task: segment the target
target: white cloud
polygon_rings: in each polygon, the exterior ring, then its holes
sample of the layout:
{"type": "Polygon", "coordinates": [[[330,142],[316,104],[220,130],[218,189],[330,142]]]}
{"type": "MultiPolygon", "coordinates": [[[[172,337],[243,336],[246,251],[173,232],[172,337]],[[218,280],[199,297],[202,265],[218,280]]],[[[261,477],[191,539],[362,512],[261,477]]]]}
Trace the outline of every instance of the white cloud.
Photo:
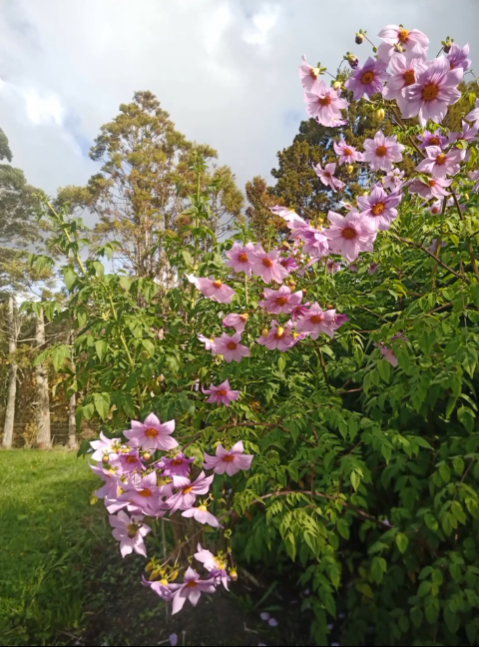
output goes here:
{"type": "Polygon", "coordinates": [[[265,46],[268,42],[270,34],[276,25],[280,16],[281,8],[279,5],[264,5],[259,11],[253,15],[251,20],[252,26],[247,28],[243,33],[243,40],[250,45],[265,46]]]}
{"type": "Polygon", "coordinates": [[[290,144],[305,113],[297,69],[302,53],[334,70],[347,50],[352,50],[363,60],[371,53],[367,45],[354,46],[354,34],[361,26],[376,43],[375,35],[385,24],[400,23],[427,31],[434,46],[449,33],[459,43],[470,42],[474,66],[479,68],[479,45],[475,47],[479,10],[478,0],[461,0],[461,12],[451,12],[451,0],[434,0],[434,17],[430,11],[430,0],[377,0],[318,2],[306,0],[85,0],[0,0],[0,100],[0,126],[9,137],[15,164],[24,169],[29,182],[53,193],[60,185],[85,183],[99,167],[86,156],[88,144],[96,138],[102,125],[115,117],[120,103],[130,102],[135,90],[150,90],[156,94],[179,130],[192,140],[209,144],[218,150],[220,163],[231,165],[241,186],[255,175],[267,175],[276,162],[276,151],[290,144]]]}

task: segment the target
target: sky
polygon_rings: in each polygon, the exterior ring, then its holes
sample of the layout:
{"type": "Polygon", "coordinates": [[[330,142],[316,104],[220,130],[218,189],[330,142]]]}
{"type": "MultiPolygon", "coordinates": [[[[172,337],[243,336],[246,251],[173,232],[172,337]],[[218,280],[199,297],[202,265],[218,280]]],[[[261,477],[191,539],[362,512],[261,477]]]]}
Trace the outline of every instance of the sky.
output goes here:
{"type": "Polygon", "coordinates": [[[254,175],[268,176],[275,164],[277,152],[291,143],[305,114],[297,68],[304,53],[313,64],[320,62],[334,72],[347,49],[356,53],[362,63],[371,53],[370,46],[354,44],[355,32],[362,27],[378,45],[377,32],[388,23],[424,30],[431,40],[431,56],[435,56],[447,34],[460,44],[470,43],[473,64],[479,73],[479,44],[476,33],[479,22],[479,0],[272,0],[4,0],[0,0],[0,124],[10,141],[15,165],[23,169],[29,182],[53,195],[60,186],[84,184],[100,167],[88,158],[88,151],[101,126],[117,115],[119,104],[131,101],[134,91],[151,90],[180,130],[191,140],[211,145],[218,151],[220,163],[231,165],[241,189],[254,175]]]}

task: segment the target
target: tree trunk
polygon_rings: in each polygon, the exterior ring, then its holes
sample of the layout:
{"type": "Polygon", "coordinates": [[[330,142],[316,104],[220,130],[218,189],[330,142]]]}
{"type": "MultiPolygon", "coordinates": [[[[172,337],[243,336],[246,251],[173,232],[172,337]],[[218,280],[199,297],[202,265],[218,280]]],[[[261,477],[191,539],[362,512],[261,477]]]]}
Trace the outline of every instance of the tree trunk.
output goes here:
{"type": "MultiPolygon", "coordinates": [[[[36,414],[36,419],[38,431],[37,440],[38,448],[43,449],[51,448],[50,408],[49,410],[49,389],[47,367],[43,362],[36,366],[36,403],[37,407],[36,414]]],[[[38,352],[46,343],[45,329],[44,312],[42,308],[37,319],[36,341],[38,352]]]]}
{"type": "Polygon", "coordinates": [[[14,426],[15,414],[17,370],[17,365],[14,357],[17,347],[17,341],[18,335],[17,324],[15,320],[14,303],[13,296],[9,296],[7,310],[8,339],[9,351],[10,365],[8,383],[8,392],[5,419],[3,441],[3,448],[8,449],[12,448],[14,426]]]}
{"type": "MultiPolygon", "coordinates": [[[[76,393],[74,393],[70,396],[69,403],[69,419],[68,423],[69,441],[69,448],[73,450],[78,448],[78,444],[76,436],[76,420],[75,416],[76,408],[76,393]]],[[[74,340],[73,332],[70,339],[71,347],[71,367],[73,371],[75,371],[74,352],[73,344],[74,340]]]]}

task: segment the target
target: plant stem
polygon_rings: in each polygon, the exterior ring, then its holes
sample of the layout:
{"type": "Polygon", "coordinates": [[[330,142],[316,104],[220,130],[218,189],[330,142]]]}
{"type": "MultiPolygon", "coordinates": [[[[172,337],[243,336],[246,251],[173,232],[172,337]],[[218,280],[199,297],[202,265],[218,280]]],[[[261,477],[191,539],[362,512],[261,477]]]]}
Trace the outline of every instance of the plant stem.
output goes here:
{"type": "MultiPolygon", "coordinates": [[[[479,279],[479,272],[472,242],[470,237],[468,237],[468,249],[471,260],[472,267],[477,278],[479,279]]],[[[460,217],[461,221],[464,221],[464,215],[461,208],[455,191],[451,191],[458,213],[460,217]]]]}

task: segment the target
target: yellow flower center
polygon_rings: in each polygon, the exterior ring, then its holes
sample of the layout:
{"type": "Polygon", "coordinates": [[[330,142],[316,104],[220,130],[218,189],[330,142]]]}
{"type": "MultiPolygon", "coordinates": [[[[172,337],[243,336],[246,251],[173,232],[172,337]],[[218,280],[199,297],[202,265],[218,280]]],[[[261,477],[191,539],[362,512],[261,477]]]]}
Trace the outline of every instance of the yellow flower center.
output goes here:
{"type": "Polygon", "coordinates": [[[163,579],[160,580],[160,584],[163,586],[168,586],[169,583],[168,580],[163,578],[163,579]]]}
{"type": "Polygon", "coordinates": [[[353,151],[349,148],[345,148],[343,154],[346,156],[351,156],[353,155],[353,151]]]}
{"type": "Polygon", "coordinates": [[[171,463],[172,466],[179,466],[183,464],[183,459],[179,458],[172,460],[171,463]]]}
{"type": "Polygon", "coordinates": [[[196,581],[192,580],[190,580],[186,585],[187,588],[192,589],[197,587],[198,585],[198,583],[196,581]]]}
{"type": "Polygon", "coordinates": [[[286,334],[285,328],[281,326],[279,327],[278,327],[276,332],[275,335],[275,339],[276,339],[280,340],[284,338],[286,334]]]}
{"type": "Polygon", "coordinates": [[[227,349],[232,351],[237,349],[238,344],[232,341],[227,344],[227,349]]]}
{"type": "Polygon", "coordinates": [[[362,75],[361,80],[362,84],[367,85],[371,84],[374,80],[375,79],[375,75],[373,71],[367,71],[362,75]]]}
{"type": "Polygon", "coordinates": [[[207,507],[204,505],[200,505],[198,508],[200,511],[205,512],[207,511],[207,507]]]}
{"type": "Polygon", "coordinates": [[[357,234],[356,230],[350,227],[346,227],[343,231],[342,233],[343,237],[347,240],[352,240],[356,238],[357,234]]]}
{"type": "Polygon", "coordinates": [[[153,495],[151,490],[149,488],[145,488],[138,492],[138,493],[141,497],[145,498],[149,498],[153,495]]]}
{"type": "Polygon", "coordinates": [[[284,296],[283,296],[276,299],[276,305],[281,306],[283,306],[287,304],[288,302],[288,297],[284,296]]]}
{"type": "Polygon", "coordinates": [[[430,140],[430,145],[436,146],[440,145],[440,141],[438,137],[432,137],[430,140]]]}
{"type": "Polygon", "coordinates": [[[158,430],[153,428],[148,428],[145,432],[146,437],[149,438],[156,438],[159,434],[158,430]]]}
{"type": "Polygon", "coordinates": [[[225,389],[220,389],[217,391],[217,395],[224,396],[228,395],[227,394],[227,390],[225,389]]]}
{"type": "Polygon", "coordinates": [[[379,157],[385,157],[387,154],[387,147],[385,146],[379,146],[376,150],[376,155],[379,157]]]}
{"type": "Polygon", "coordinates": [[[332,102],[332,100],[330,96],[328,95],[324,97],[320,97],[318,100],[319,104],[323,106],[327,106],[331,104],[332,102]]]}
{"type": "Polygon", "coordinates": [[[441,153],[436,159],[436,163],[441,166],[445,164],[447,160],[447,156],[443,153],[441,153]]]}
{"type": "Polygon", "coordinates": [[[424,87],[423,92],[423,99],[428,102],[432,101],[436,99],[439,93],[439,87],[435,84],[429,84],[424,87]]]}
{"type": "Polygon", "coordinates": [[[248,256],[246,253],[242,253],[238,256],[238,260],[242,263],[247,263],[249,259],[248,260],[248,256]]]}
{"type": "Polygon", "coordinates": [[[432,188],[436,186],[437,182],[437,181],[431,179],[430,181],[429,179],[429,186],[432,188]]]}
{"type": "Polygon", "coordinates": [[[128,456],[126,459],[126,463],[131,464],[133,464],[137,462],[137,458],[134,456],[128,456]]]}
{"type": "Polygon", "coordinates": [[[230,463],[234,461],[234,456],[230,454],[226,456],[222,459],[224,463],[225,462],[230,463]]]}
{"type": "Polygon", "coordinates": [[[213,286],[218,289],[222,287],[222,285],[223,285],[221,281],[218,280],[213,282],[213,286]]]}
{"type": "Polygon", "coordinates": [[[192,486],[188,486],[183,489],[183,494],[188,494],[192,492],[193,488],[192,486]]]}
{"type": "Polygon", "coordinates": [[[269,258],[264,258],[262,261],[263,266],[264,266],[267,268],[271,268],[273,265],[273,261],[269,258]]]}
{"type": "Polygon", "coordinates": [[[413,70],[409,70],[404,73],[404,78],[406,85],[407,86],[411,86],[409,85],[415,84],[416,80],[415,71],[413,70]]]}
{"type": "Polygon", "coordinates": [[[323,315],[313,315],[310,320],[312,324],[318,324],[322,323],[323,319],[323,315]]]}
{"type": "Polygon", "coordinates": [[[409,30],[403,29],[401,29],[398,34],[399,41],[403,44],[406,43],[409,37],[409,30]]]}
{"type": "Polygon", "coordinates": [[[383,202],[379,202],[373,207],[372,212],[374,216],[378,216],[382,214],[383,213],[385,209],[385,205],[383,202]]]}

